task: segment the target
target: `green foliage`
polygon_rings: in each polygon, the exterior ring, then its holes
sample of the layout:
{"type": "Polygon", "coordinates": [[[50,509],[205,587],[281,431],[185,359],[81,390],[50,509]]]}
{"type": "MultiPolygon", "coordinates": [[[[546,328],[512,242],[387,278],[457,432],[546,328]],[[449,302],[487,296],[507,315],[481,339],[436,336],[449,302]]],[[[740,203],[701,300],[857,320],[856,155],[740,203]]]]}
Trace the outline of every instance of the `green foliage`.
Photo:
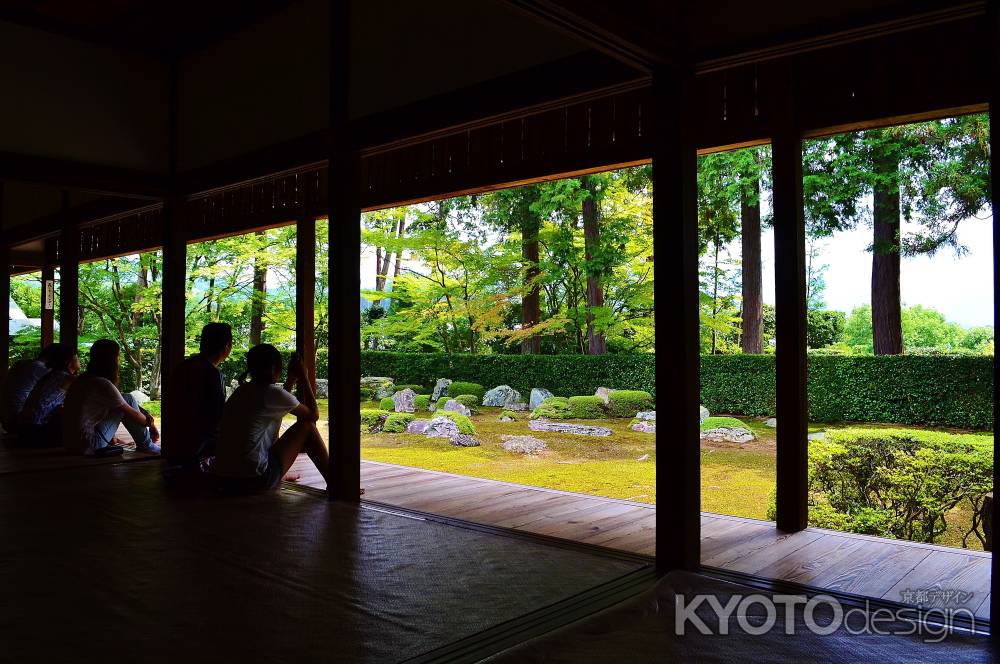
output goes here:
{"type": "Polygon", "coordinates": [[[380,409],[360,409],[360,421],[362,426],[368,428],[376,425],[390,414],[388,411],[380,409]]]}
{"type": "Polygon", "coordinates": [[[701,423],[700,428],[701,431],[706,431],[712,429],[723,427],[736,427],[747,428],[746,424],[740,420],[732,417],[717,417],[713,416],[707,418],[701,423]]]}
{"type": "Polygon", "coordinates": [[[573,419],[599,419],[607,416],[604,400],[596,396],[573,396],[568,398],[568,405],[571,411],[573,419]]]}
{"type": "MultiPolygon", "coordinates": [[[[977,429],[993,429],[993,357],[851,356],[809,355],[808,381],[809,419],[815,422],[887,422],[949,426],[977,429]]],[[[701,357],[701,402],[712,412],[737,413],[746,416],[775,416],[775,357],[767,355],[717,355],[701,357]]]]}
{"type": "MultiPolygon", "coordinates": [[[[979,354],[992,354],[994,345],[993,336],[993,328],[989,326],[977,327],[966,330],[958,324],[947,321],[943,314],[933,309],[917,305],[901,308],[901,321],[905,353],[910,353],[918,349],[933,348],[942,353],[958,353],[969,351],[979,354]]],[[[854,308],[848,316],[844,330],[844,341],[856,354],[873,354],[872,329],[872,311],[870,305],[863,305],[854,308]]]]}
{"type": "Polygon", "coordinates": [[[383,427],[383,431],[389,433],[402,433],[406,432],[407,426],[416,419],[415,415],[407,413],[391,413],[386,419],[383,427]]]}
{"type": "MultiPolygon", "coordinates": [[[[932,543],[948,528],[946,515],[962,502],[968,501],[976,515],[983,496],[992,489],[993,441],[991,436],[959,435],[940,432],[891,429],[859,429],[830,430],[824,440],[812,441],[809,451],[810,471],[810,522],[814,525],[867,534],[932,543]]],[[[975,521],[962,530],[975,530],[975,521]]]]}
{"type": "Polygon", "coordinates": [[[481,401],[481,397],[471,394],[461,394],[456,397],[450,397],[469,408],[472,414],[478,414],[481,401]]]}
{"type": "Polygon", "coordinates": [[[370,401],[374,400],[375,396],[376,390],[373,388],[360,387],[360,401],[363,402],[370,401]]]}
{"type": "Polygon", "coordinates": [[[826,347],[840,342],[843,337],[846,320],[845,314],[839,311],[809,310],[807,314],[807,348],[816,349],[826,347]]]}
{"type": "Polygon", "coordinates": [[[397,384],[395,387],[396,391],[402,391],[406,389],[409,389],[418,395],[423,394],[430,394],[431,390],[421,385],[411,384],[397,384]]]}
{"type": "Polygon", "coordinates": [[[464,381],[455,381],[448,386],[448,396],[453,397],[464,395],[472,395],[477,397],[480,403],[486,391],[483,385],[477,383],[464,381]]]}
{"type": "Polygon", "coordinates": [[[398,353],[363,351],[361,357],[363,375],[393,376],[399,382],[433,384],[439,377],[450,377],[462,381],[472,381],[484,385],[510,385],[525,395],[534,387],[545,386],[556,394],[567,395],[591,394],[599,387],[604,386],[644,390],[656,395],[655,355],[646,353],[624,353],[599,356],[577,355],[483,355],[436,353],[398,353]]]}
{"type": "Polygon", "coordinates": [[[424,411],[429,410],[431,403],[431,395],[427,394],[418,394],[415,399],[415,408],[419,411],[424,411]]]}
{"type": "Polygon", "coordinates": [[[573,411],[569,403],[569,399],[562,397],[548,397],[541,404],[534,409],[531,415],[532,420],[541,418],[548,419],[567,419],[573,417],[573,411]]]}
{"type": "Polygon", "coordinates": [[[468,417],[460,413],[449,411],[438,410],[434,412],[435,417],[440,416],[446,417],[454,421],[458,427],[460,433],[465,434],[474,435],[477,433],[474,425],[468,417]]]}
{"type": "Polygon", "coordinates": [[[506,418],[517,419],[517,412],[505,409],[500,414],[500,418],[506,418]]]}
{"type": "Polygon", "coordinates": [[[654,406],[653,396],[649,392],[638,390],[612,390],[609,395],[608,412],[611,417],[623,417],[634,418],[637,412],[651,410],[654,406]]]}
{"type": "Polygon", "coordinates": [[[395,403],[392,397],[385,397],[380,400],[379,405],[380,409],[391,412],[395,410],[395,403]]]}

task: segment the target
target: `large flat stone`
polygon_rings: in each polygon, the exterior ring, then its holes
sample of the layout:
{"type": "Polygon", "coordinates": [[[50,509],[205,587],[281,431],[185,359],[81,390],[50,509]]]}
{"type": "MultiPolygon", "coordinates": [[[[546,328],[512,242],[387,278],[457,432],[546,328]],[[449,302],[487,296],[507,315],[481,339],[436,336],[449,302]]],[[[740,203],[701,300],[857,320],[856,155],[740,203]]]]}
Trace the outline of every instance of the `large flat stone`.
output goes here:
{"type": "Polygon", "coordinates": [[[542,419],[528,421],[529,429],[536,431],[545,431],[599,437],[610,436],[613,431],[609,428],[596,426],[554,422],[542,419]]]}

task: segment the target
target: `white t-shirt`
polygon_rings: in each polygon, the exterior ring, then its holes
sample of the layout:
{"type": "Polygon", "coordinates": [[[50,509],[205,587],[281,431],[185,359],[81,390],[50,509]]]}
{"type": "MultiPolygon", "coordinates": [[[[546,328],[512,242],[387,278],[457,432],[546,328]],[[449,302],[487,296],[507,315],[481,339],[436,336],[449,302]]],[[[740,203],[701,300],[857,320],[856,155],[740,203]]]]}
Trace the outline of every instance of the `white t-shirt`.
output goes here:
{"type": "Polygon", "coordinates": [[[263,474],[266,469],[269,451],[277,439],[282,418],[300,404],[294,395],[280,387],[268,384],[248,383],[238,387],[225,404],[220,427],[220,435],[216,450],[216,458],[213,467],[215,473],[221,476],[251,478],[263,474]]]}
{"type": "Polygon", "coordinates": [[[63,437],[64,445],[68,450],[79,453],[92,451],[94,447],[95,430],[98,425],[114,416],[120,417],[122,409],[127,405],[118,389],[111,381],[99,376],[84,374],[72,383],[66,395],[63,413],[63,437]]]}

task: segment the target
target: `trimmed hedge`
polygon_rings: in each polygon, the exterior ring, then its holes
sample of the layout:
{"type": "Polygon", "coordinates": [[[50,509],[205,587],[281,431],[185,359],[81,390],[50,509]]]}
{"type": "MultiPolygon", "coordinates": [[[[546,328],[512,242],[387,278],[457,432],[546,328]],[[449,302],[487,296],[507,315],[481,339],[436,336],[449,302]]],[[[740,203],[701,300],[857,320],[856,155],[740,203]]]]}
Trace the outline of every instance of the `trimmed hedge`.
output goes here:
{"type": "Polygon", "coordinates": [[[381,419],[388,417],[389,413],[388,411],[376,409],[360,409],[360,423],[362,426],[369,427],[376,425],[381,419]]]}
{"type": "Polygon", "coordinates": [[[395,412],[395,403],[392,397],[385,397],[380,400],[379,405],[380,409],[391,412],[395,412]]]}
{"type": "Polygon", "coordinates": [[[638,412],[651,410],[654,406],[653,396],[648,392],[637,390],[612,390],[609,395],[608,412],[611,417],[626,418],[634,418],[638,412]]]}
{"type": "Polygon", "coordinates": [[[455,381],[447,387],[447,396],[454,397],[465,395],[472,395],[477,397],[478,401],[481,401],[486,391],[483,385],[478,383],[463,381],[455,381]]]}
{"type": "Polygon", "coordinates": [[[532,420],[541,418],[548,419],[567,419],[572,417],[572,410],[570,407],[568,399],[563,397],[548,397],[538,406],[533,411],[531,415],[532,420]]]}
{"type": "Polygon", "coordinates": [[[568,405],[572,413],[572,417],[578,419],[601,419],[607,416],[603,399],[596,396],[573,396],[568,398],[568,405]]]}
{"type": "Polygon", "coordinates": [[[428,410],[431,403],[431,395],[427,394],[418,394],[415,398],[415,406],[416,410],[420,411],[424,411],[428,410]]]}
{"type": "Polygon", "coordinates": [[[722,427],[735,427],[748,428],[744,422],[738,419],[731,417],[708,417],[701,423],[700,428],[701,431],[705,431],[722,427]]]}
{"type": "MultiPolygon", "coordinates": [[[[993,429],[993,356],[833,356],[809,355],[809,417],[814,422],[852,421],[934,425],[981,429],[993,429]]],[[[533,387],[544,387],[561,396],[592,394],[599,387],[639,389],[655,394],[655,356],[651,354],[618,354],[599,356],[569,355],[510,355],[412,354],[365,351],[361,353],[363,375],[391,376],[401,382],[431,384],[440,376],[492,386],[507,384],[526,394],[533,387]]],[[[775,357],[771,355],[706,355],[701,357],[701,401],[711,412],[734,413],[746,416],[775,416],[775,357]]]]}
{"type": "Polygon", "coordinates": [[[383,426],[383,432],[390,433],[402,433],[406,432],[408,425],[416,419],[415,415],[407,413],[392,413],[387,418],[383,426]]]}
{"type": "Polygon", "coordinates": [[[454,398],[456,401],[468,407],[473,414],[477,414],[479,412],[480,400],[482,398],[472,394],[462,394],[454,398]]]}
{"type": "Polygon", "coordinates": [[[443,411],[439,410],[435,412],[435,417],[441,416],[446,417],[455,422],[458,427],[460,433],[465,434],[474,435],[477,433],[474,425],[468,417],[460,413],[452,411],[443,411]]]}

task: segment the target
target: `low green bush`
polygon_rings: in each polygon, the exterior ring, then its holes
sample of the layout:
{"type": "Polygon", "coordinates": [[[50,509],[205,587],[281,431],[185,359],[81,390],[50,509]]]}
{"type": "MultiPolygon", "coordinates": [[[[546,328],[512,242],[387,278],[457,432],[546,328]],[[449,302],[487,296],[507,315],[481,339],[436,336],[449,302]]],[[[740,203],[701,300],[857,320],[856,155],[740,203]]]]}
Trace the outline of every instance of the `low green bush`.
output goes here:
{"type": "Polygon", "coordinates": [[[360,402],[373,401],[375,397],[375,390],[370,388],[360,387],[360,402]]]}
{"type": "Polygon", "coordinates": [[[499,417],[502,418],[506,418],[517,419],[517,412],[505,409],[501,413],[499,417]]]}
{"type": "Polygon", "coordinates": [[[993,437],[920,430],[852,428],[828,431],[825,439],[811,441],[809,447],[810,524],[860,533],[930,543],[935,542],[947,529],[946,515],[960,504],[967,503],[973,518],[962,530],[985,539],[977,516],[985,494],[992,491],[993,437]]]}
{"type": "Polygon", "coordinates": [[[568,398],[568,404],[573,418],[580,419],[598,419],[607,417],[604,400],[596,396],[573,396],[568,398]]]}
{"type": "Polygon", "coordinates": [[[429,395],[431,391],[427,388],[423,386],[415,384],[401,384],[396,386],[396,391],[401,391],[405,389],[409,389],[413,391],[417,395],[423,394],[427,394],[429,395]]]}
{"type": "Polygon", "coordinates": [[[748,428],[745,423],[738,419],[730,417],[708,417],[701,423],[700,428],[701,431],[706,431],[712,429],[723,427],[735,427],[748,428]]]}
{"type": "Polygon", "coordinates": [[[483,385],[474,382],[458,381],[453,381],[448,387],[448,396],[453,398],[457,396],[468,395],[475,395],[480,403],[486,391],[483,385]]]}
{"type": "Polygon", "coordinates": [[[471,394],[464,394],[453,398],[456,399],[455,400],[469,408],[472,414],[478,414],[481,398],[471,394]]]}
{"type": "Polygon", "coordinates": [[[360,422],[362,426],[369,428],[378,424],[381,419],[386,417],[390,414],[386,410],[374,409],[360,409],[360,422]]]}
{"type": "Polygon", "coordinates": [[[540,405],[535,408],[531,415],[532,419],[544,418],[545,419],[568,419],[572,417],[573,413],[567,398],[563,397],[548,397],[540,405]]]}
{"type": "Polygon", "coordinates": [[[415,408],[419,411],[423,411],[428,410],[431,403],[431,395],[427,394],[418,394],[415,399],[415,408]]]}
{"type": "Polygon", "coordinates": [[[380,400],[379,405],[380,409],[387,411],[395,411],[395,403],[392,397],[385,397],[380,400]]]}
{"type": "Polygon", "coordinates": [[[415,415],[408,413],[391,413],[386,419],[383,427],[383,431],[389,433],[402,433],[406,432],[407,426],[416,419],[415,415]]]}
{"type": "Polygon", "coordinates": [[[637,390],[612,390],[609,395],[608,412],[611,417],[628,418],[633,418],[638,412],[651,410],[654,405],[653,396],[648,392],[637,390]]]}
{"type": "Polygon", "coordinates": [[[435,412],[435,416],[444,416],[454,421],[457,425],[460,433],[464,434],[475,435],[477,432],[475,427],[471,420],[463,414],[452,411],[443,411],[439,410],[435,412]]]}

